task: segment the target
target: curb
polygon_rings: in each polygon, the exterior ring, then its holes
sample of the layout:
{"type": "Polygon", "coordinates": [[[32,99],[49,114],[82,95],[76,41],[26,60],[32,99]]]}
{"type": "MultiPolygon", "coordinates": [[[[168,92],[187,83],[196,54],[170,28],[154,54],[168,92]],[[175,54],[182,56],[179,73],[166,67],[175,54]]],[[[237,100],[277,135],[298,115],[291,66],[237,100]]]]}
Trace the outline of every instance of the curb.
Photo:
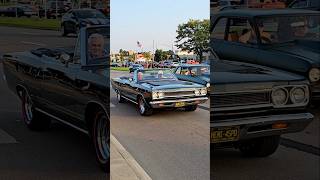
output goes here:
{"type": "MultiPolygon", "coordinates": [[[[120,154],[132,169],[138,178],[142,180],[152,180],[152,179],[144,170],[132,156],[120,143],[112,134],[110,134],[111,142],[110,144],[112,144],[116,147],[115,148],[120,154]]],[[[112,172],[111,173],[112,175],[112,172]]]]}

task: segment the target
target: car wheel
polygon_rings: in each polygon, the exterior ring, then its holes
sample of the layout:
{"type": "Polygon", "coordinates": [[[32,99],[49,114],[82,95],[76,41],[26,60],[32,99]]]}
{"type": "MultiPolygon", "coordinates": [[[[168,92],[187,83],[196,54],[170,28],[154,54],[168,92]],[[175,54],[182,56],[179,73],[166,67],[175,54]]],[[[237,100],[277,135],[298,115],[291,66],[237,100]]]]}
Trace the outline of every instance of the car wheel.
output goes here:
{"type": "Polygon", "coordinates": [[[68,34],[64,25],[61,25],[61,35],[63,36],[67,36],[67,34],[68,34]]]}
{"type": "Polygon", "coordinates": [[[191,106],[186,106],[185,109],[185,111],[195,111],[197,109],[198,105],[189,105],[191,106]]]}
{"type": "Polygon", "coordinates": [[[22,114],[24,123],[26,124],[29,129],[34,130],[44,130],[49,128],[51,123],[51,119],[43,114],[39,112],[35,109],[34,104],[29,94],[25,91],[23,91],[22,94],[21,99],[22,97],[22,114]]]}
{"type": "Polygon", "coordinates": [[[91,132],[93,133],[91,135],[95,150],[96,154],[96,158],[100,166],[104,172],[110,172],[110,128],[109,119],[106,113],[101,109],[95,113],[91,132]]]}
{"type": "Polygon", "coordinates": [[[121,94],[119,90],[116,90],[116,93],[117,101],[120,103],[124,102],[124,99],[121,94]]]}
{"type": "Polygon", "coordinates": [[[153,109],[147,105],[144,99],[140,96],[138,98],[138,109],[140,114],[144,116],[148,116],[152,114],[153,113],[153,109]]]}
{"type": "Polygon", "coordinates": [[[244,142],[246,143],[242,143],[239,145],[239,149],[245,156],[258,157],[265,157],[269,156],[274,153],[277,149],[279,145],[280,141],[280,136],[269,136],[267,137],[258,138],[251,140],[244,142]]]}

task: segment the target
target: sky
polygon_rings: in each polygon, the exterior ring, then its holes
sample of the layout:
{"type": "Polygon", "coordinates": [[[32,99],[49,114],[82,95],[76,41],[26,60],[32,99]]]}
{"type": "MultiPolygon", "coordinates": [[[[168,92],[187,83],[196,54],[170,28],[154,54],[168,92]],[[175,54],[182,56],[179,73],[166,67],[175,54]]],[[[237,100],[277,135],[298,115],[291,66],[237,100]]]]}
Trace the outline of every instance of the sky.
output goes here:
{"type": "MultiPolygon", "coordinates": [[[[112,53],[119,52],[119,49],[139,51],[153,51],[153,47],[156,49],[171,50],[175,40],[177,28],[179,24],[187,22],[190,19],[209,19],[210,15],[210,4],[209,0],[110,0],[111,26],[111,38],[110,42],[112,53]],[[137,41],[138,41],[142,44],[142,48],[138,48],[137,41]]],[[[174,45],[174,50],[177,50],[174,45]]]]}

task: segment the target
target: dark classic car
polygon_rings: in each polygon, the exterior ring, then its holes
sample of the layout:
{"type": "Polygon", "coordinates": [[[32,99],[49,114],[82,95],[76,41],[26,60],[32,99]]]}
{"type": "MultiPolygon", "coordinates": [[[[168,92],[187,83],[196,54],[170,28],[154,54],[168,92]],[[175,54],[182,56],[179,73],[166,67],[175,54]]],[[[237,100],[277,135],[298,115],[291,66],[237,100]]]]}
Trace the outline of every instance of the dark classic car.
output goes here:
{"type": "Polygon", "coordinates": [[[203,103],[208,100],[206,87],[201,85],[190,82],[178,80],[172,72],[168,69],[147,69],[145,70],[139,69],[134,71],[133,77],[125,77],[115,78],[111,80],[112,86],[117,94],[117,99],[120,103],[126,100],[130,101],[138,105],[138,108],[141,115],[151,115],[154,108],[179,108],[184,107],[186,111],[195,111],[198,104],[203,103]]]}
{"type": "Polygon", "coordinates": [[[104,14],[97,10],[93,9],[86,8],[84,9],[73,9],[64,14],[61,21],[61,35],[64,36],[68,35],[69,33],[73,33],[77,34],[79,32],[80,28],[88,26],[97,25],[107,25],[109,24],[109,20],[104,14]]]}
{"type": "Polygon", "coordinates": [[[215,15],[212,20],[213,25],[211,31],[211,46],[221,58],[236,61],[245,62],[267,66],[280,69],[298,74],[307,77],[311,84],[311,90],[315,99],[320,99],[320,21],[320,12],[304,10],[282,9],[273,10],[241,9],[222,11],[215,15]]]}
{"type": "Polygon", "coordinates": [[[3,61],[4,77],[9,88],[18,95],[22,103],[23,120],[27,126],[32,130],[42,130],[47,129],[50,125],[51,119],[54,119],[86,134],[90,136],[92,140],[98,162],[104,171],[109,171],[110,152],[109,147],[110,128],[109,115],[109,90],[110,88],[108,63],[109,58],[104,51],[108,51],[109,46],[108,43],[101,44],[101,49],[96,48],[97,43],[104,41],[109,41],[109,26],[95,26],[97,27],[84,28],[80,31],[74,51],[72,52],[62,49],[50,49],[42,48],[25,52],[8,53],[3,56],[3,61]]]}
{"type": "Polygon", "coordinates": [[[302,76],[266,67],[246,63],[221,60],[213,60],[211,63],[211,82],[210,105],[211,109],[210,113],[211,141],[214,149],[230,147],[239,148],[244,155],[262,157],[268,156],[274,153],[279,145],[280,135],[286,133],[290,133],[302,131],[313,119],[313,115],[306,111],[306,107],[309,102],[309,82],[302,76]]]}
{"type": "Polygon", "coordinates": [[[194,83],[201,84],[207,87],[208,95],[210,91],[210,66],[206,64],[180,64],[175,70],[174,68],[174,73],[179,80],[194,82],[194,83]]]}
{"type": "Polygon", "coordinates": [[[297,9],[306,9],[311,10],[320,11],[320,1],[318,0],[294,0],[293,2],[292,0],[292,4],[291,2],[288,7],[290,8],[297,9]]]}

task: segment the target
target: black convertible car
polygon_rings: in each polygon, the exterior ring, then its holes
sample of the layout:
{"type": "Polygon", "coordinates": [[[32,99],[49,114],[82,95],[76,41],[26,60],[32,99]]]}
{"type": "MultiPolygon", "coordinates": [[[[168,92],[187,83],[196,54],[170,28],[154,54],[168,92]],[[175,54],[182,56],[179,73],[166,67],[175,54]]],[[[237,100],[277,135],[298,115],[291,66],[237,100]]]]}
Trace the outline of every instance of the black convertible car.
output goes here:
{"type": "Polygon", "coordinates": [[[154,108],[179,108],[183,107],[187,111],[196,111],[198,104],[206,102],[208,98],[207,95],[207,91],[206,87],[200,84],[184,81],[178,80],[172,72],[168,69],[138,69],[133,72],[132,77],[125,77],[115,78],[111,80],[112,86],[116,92],[118,101],[122,102],[126,100],[130,101],[138,105],[138,108],[141,115],[151,115],[154,108]]]}
{"type": "Polygon", "coordinates": [[[253,63],[280,69],[302,75],[310,81],[313,98],[320,99],[320,12],[305,10],[283,9],[265,10],[257,9],[236,9],[221,12],[213,16],[211,34],[211,46],[222,59],[226,59],[234,61],[253,63]]]}
{"type": "Polygon", "coordinates": [[[110,130],[109,111],[109,63],[109,49],[109,26],[95,26],[97,27],[83,28],[79,34],[77,43],[75,47],[74,51],[70,52],[63,49],[47,49],[43,48],[24,52],[8,53],[3,56],[3,60],[4,76],[9,88],[18,95],[22,103],[23,120],[28,127],[33,130],[43,130],[48,128],[52,119],[59,121],[90,136],[92,140],[95,150],[97,159],[104,171],[109,171],[110,152],[109,145],[110,130]],[[97,48],[98,44],[100,48],[97,48]]]}

